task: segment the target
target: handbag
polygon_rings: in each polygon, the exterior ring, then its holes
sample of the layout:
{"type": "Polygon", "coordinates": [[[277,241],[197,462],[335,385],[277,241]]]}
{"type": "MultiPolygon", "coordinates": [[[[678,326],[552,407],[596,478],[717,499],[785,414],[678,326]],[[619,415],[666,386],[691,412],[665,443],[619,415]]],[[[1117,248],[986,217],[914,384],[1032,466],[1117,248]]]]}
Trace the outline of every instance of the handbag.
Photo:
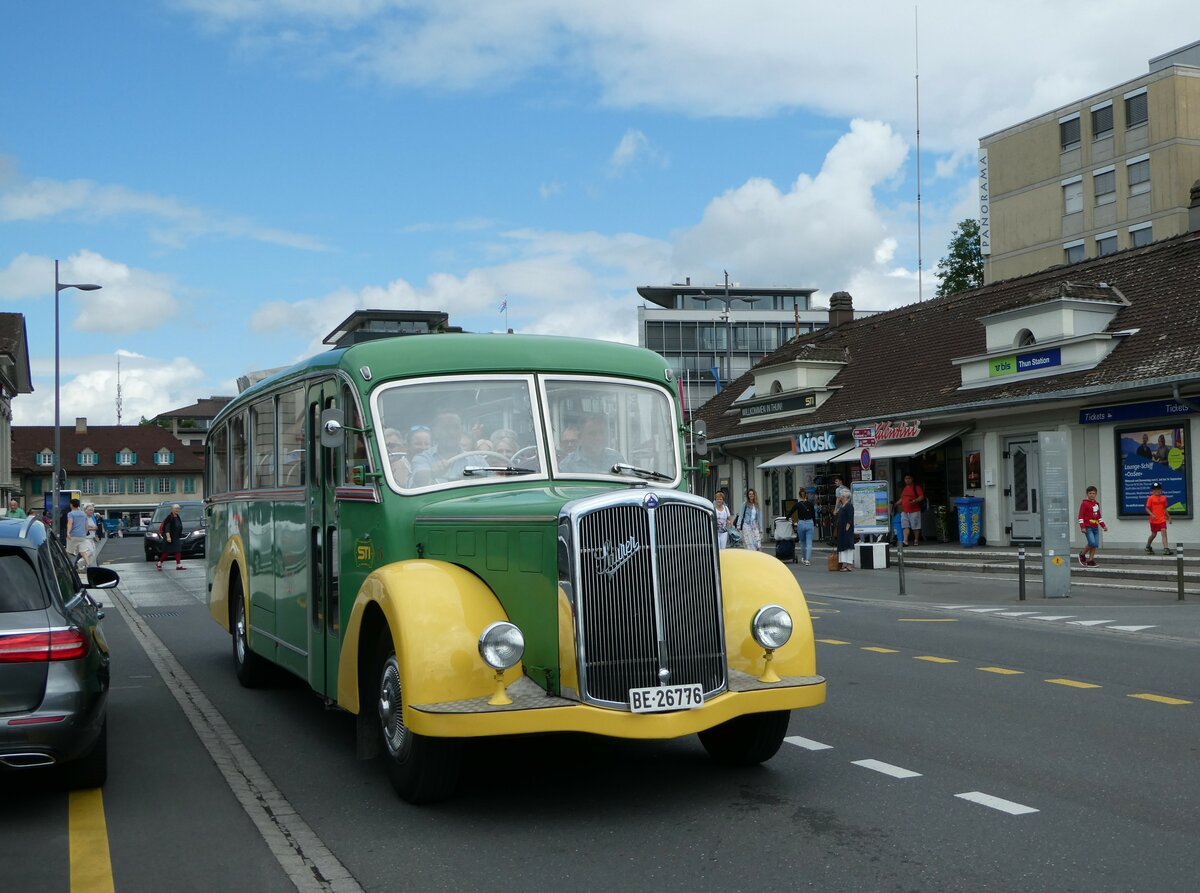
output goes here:
{"type": "Polygon", "coordinates": [[[728,528],[726,532],[728,537],[728,541],[731,546],[736,547],[740,546],[742,539],[741,533],[735,528],[728,528]]]}
{"type": "Polygon", "coordinates": [[[838,555],[836,552],[830,552],[827,558],[827,567],[828,571],[838,571],[840,566],[838,555]]]}

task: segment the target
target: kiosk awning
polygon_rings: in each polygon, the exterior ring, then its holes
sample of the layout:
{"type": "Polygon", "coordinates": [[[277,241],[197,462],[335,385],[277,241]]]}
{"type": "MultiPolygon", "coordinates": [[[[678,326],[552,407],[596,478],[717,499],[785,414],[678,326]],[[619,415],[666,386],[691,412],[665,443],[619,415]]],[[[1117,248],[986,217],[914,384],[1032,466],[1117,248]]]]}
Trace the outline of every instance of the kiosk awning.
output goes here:
{"type": "Polygon", "coordinates": [[[789,451],[760,464],[759,468],[767,469],[796,466],[821,464],[832,461],[837,457],[855,450],[853,446],[849,447],[843,446],[835,449],[808,453],[794,453],[789,451]]]}
{"type": "Polygon", "coordinates": [[[949,427],[929,429],[917,437],[889,442],[869,448],[872,461],[878,460],[910,457],[924,453],[969,430],[971,425],[956,427],[949,427]]]}

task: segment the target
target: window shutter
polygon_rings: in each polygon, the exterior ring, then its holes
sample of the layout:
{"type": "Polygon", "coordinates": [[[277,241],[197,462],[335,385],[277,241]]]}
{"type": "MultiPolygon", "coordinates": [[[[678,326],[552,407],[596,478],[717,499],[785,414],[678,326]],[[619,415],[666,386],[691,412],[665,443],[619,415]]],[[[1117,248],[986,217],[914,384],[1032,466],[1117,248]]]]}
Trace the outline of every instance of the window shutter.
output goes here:
{"type": "Polygon", "coordinates": [[[1112,131],[1113,127],[1113,113],[1111,104],[1092,112],[1092,121],[1093,137],[1096,138],[1104,135],[1112,131]]]}
{"type": "Polygon", "coordinates": [[[174,464],[175,460],[175,455],[173,451],[168,453],[168,464],[174,464]]]}
{"type": "Polygon", "coordinates": [[[1148,118],[1147,93],[1143,92],[1125,100],[1126,122],[1127,129],[1147,122],[1148,118]]]}
{"type": "Polygon", "coordinates": [[[134,453],[131,453],[131,464],[132,464],[136,465],[137,461],[137,456],[136,452],[132,452],[134,453]]]}
{"type": "Polygon", "coordinates": [[[76,461],[75,459],[77,465],[83,465],[83,457],[82,459],[83,454],[81,452],[76,454],[76,461]]]}

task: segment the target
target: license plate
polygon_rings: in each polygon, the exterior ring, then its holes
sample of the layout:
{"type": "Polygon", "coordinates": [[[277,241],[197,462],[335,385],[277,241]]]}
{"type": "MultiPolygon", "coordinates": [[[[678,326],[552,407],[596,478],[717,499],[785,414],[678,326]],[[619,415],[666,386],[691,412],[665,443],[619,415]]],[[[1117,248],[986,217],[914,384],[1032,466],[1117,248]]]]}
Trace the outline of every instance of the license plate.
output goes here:
{"type": "Polygon", "coordinates": [[[699,683],[691,684],[629,689],[629,702],[632,713],[648,713],[692,709],[703,705],[703,689],[699,683]]]}

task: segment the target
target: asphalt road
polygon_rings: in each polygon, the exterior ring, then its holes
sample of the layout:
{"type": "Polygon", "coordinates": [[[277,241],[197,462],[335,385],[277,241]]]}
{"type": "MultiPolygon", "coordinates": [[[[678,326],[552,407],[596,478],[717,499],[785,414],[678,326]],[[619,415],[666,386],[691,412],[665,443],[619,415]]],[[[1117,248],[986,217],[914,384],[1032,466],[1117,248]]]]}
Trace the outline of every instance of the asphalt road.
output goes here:
{"type": "MultiPolygon", "coordinates": [[[[848,581],[807,578],[819,643],[818,670],[830,679],[827,705],[792,715],[789,744],[765,767],[730,772],[712,765],[695,739],[643,744],[567,735],[472,742],[462,794],[435,807],[413,808],[394,797],[379,765],[355,760],[352,718],[324,708],[302,685],[282,675],[267,689],[243,690],[233,677],[227,636],[206,616],[200,561],[182,572],[158,571],[140,560],[140,541],[110,541],[102,556],[123,574],[121,595],[105,623],[116,656],[110,720],[110,779],[102,796],[115,890],[296,889],[296,851],[313,864],[340,866],[353,878],[309,872],[306,889],[463,890],[494,888],[673,890],[868,890],[1191,891],[1195,886],[1200,777],[1198,642],[1150,628],[1137,632],[972,612],[975,600],[864,598],[848,581]],[[277,790],[245,809],[231,786],[228,761],[207,749],[223,727],[277,790]],[[279,839],[254,813],[267,800],[285,824],[295,815],[310,831],[278,860],[279,839]],[[161,671],[174,660],[166,679],[190,681],[196,693],[184,711],[161,671]],[[207,732],[194,730],[195,697],[211,702],[207,732]],[[150,661],[141,628],[162,645],[150,661]]],[[[67,795],[25,782],[0,800],[0,857],[7,889],[73,890],[67,795]]]]}

